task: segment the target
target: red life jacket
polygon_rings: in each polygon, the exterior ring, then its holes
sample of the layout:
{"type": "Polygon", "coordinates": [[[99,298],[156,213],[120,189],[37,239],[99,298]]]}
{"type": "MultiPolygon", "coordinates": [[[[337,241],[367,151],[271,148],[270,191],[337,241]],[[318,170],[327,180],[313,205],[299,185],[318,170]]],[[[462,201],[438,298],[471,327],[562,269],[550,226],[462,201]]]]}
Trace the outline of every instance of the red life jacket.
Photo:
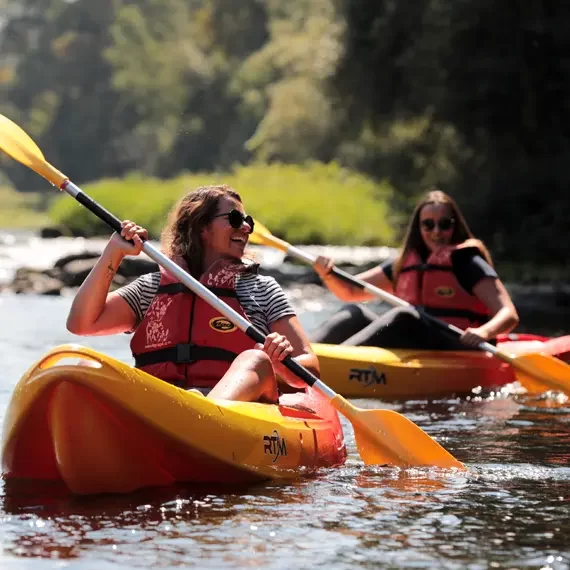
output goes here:
{"type": "MultiPolygon", "coordinates": [[[[161,281],[157,292],[142,321],[135,331],[130,344],[136,367],[156,377],[183,388],[201,387],[212,388],[227,371],[231,363],[239,353],[254,347],[255,342],[212,307],[174,278],[161,269],[161,281]]],[[[221,259],[204,273],[200,281],[236,311],[247,318],[238,300],[235,289],[236,279],[241,272],[255,272],[258,266],[250,266],[221,259]]]]}
{"type": "Polygon", "coordinates": [[[402,299],[414,305],[422,306],[428,313],[460,328],[479,326],[487,322],[490,317],[490,311],[476,296],[466,291],[460,284],[452,270],[451,256],[455,250],[467,247],[474,247],[471,245],[458,244],[451,246],[443,247],[431,253],[425,263],[415,251],[409,252],[405,258],[396,282],[395,294],[402,299]]]}

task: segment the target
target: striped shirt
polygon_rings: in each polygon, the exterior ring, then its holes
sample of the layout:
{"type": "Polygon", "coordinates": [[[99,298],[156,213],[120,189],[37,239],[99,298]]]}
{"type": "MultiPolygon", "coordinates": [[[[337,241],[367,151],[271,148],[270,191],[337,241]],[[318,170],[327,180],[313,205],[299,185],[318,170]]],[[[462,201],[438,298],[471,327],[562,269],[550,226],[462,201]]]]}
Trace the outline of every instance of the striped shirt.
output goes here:
{"type": "MultiPolygon", "coordinates": [[[[270,328],[273,323],[286,316],[292,316],[296,314],[282,289],[273,277],[249,273],[242,273],[236,277],[236,294],[248,320],[262,332],[267,335],[271,332],[270,328]]],[[[160,271],[143,275],[128,285],[115,290],[130,306],[136,318],[135,328],[141,323],[159,287],[161,276],[160,271]]]]}

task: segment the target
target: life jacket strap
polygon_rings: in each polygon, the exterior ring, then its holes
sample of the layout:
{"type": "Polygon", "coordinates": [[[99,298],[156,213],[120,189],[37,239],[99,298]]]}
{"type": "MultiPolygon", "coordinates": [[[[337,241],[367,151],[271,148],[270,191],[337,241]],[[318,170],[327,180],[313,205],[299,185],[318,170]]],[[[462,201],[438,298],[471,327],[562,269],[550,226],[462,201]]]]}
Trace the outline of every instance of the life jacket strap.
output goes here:
{"type": "Polygon", "coordinates": [[[139,368],[160,363],[169,362],[177,364],[191,364],[200,360],[211,360],[232,362],[237,357],[237,353],[225,349],[214,347],[199,346],[194,344],[182,343],[175,346],[134,355],[135,361],[135,367],[139,368]]]}
{"type": "Polygon", "coordinates": [[[414,271],[447,271],[451,272],[453,271],[451,267],[446,265],[441,265],[426,263],[422,263],[420,264],[416,264],[405,267],[400,270],[400,274],[407,272],[414,271]]]}
{"type": "MultiPolygon", "coordinates": [[[[157,290],[157,294],[164,294],[173,295],[181,293],[186,293],[193,294],[191,290],[182,283],[171,283],[164,285],[160,285],[157,290]]],[[[219,297],[225,297],[238,298],[235,290],[227,288],[220,288],[208,287],[209,290],[219,297]]]]}

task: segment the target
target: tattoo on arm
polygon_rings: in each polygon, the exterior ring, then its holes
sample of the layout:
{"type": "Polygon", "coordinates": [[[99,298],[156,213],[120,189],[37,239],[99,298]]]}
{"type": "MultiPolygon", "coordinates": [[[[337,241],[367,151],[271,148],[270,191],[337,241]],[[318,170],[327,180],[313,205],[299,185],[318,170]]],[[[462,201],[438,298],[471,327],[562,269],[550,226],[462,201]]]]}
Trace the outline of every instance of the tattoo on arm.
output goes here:
{"type": "Polygon", "coordinates": [[[109,264],[106,269],[106,276],[108,281],[111,282],[114,277],[116,270],[113,266],[112,262],[109,262],[109,264]]]}

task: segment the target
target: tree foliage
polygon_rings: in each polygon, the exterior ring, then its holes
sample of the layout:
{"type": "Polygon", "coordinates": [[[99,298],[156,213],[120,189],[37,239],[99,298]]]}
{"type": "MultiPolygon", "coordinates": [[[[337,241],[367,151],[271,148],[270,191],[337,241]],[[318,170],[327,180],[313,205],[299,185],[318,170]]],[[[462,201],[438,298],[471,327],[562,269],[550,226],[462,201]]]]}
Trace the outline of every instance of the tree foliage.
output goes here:
{"type": "MultiPolygon", "coordinates": [[[[124,176],[133,171],[164,179],[188,172],[229,171],[236,165],[276,162],[302,164],[308,160],[333,161],[392,185],[391,206],[399,212],[408,212],[419,194],[434,184],[456,197],[476,233],[488,241],[497,258],[563,264],[566,251],[563,237],[570,208],[566,193],[570,181],[569,38],[566,29],[570,5],[562,0],[515,1],[462,0],[147,0],[0,0],[4,18],[0,30],[0,111],[18,121],[38,142],[50,160],[78,182],[124,176]]],[[[23,190],[38,188],[37,177],[3,160],[0,167],[16,187],[23,190]]]]}

